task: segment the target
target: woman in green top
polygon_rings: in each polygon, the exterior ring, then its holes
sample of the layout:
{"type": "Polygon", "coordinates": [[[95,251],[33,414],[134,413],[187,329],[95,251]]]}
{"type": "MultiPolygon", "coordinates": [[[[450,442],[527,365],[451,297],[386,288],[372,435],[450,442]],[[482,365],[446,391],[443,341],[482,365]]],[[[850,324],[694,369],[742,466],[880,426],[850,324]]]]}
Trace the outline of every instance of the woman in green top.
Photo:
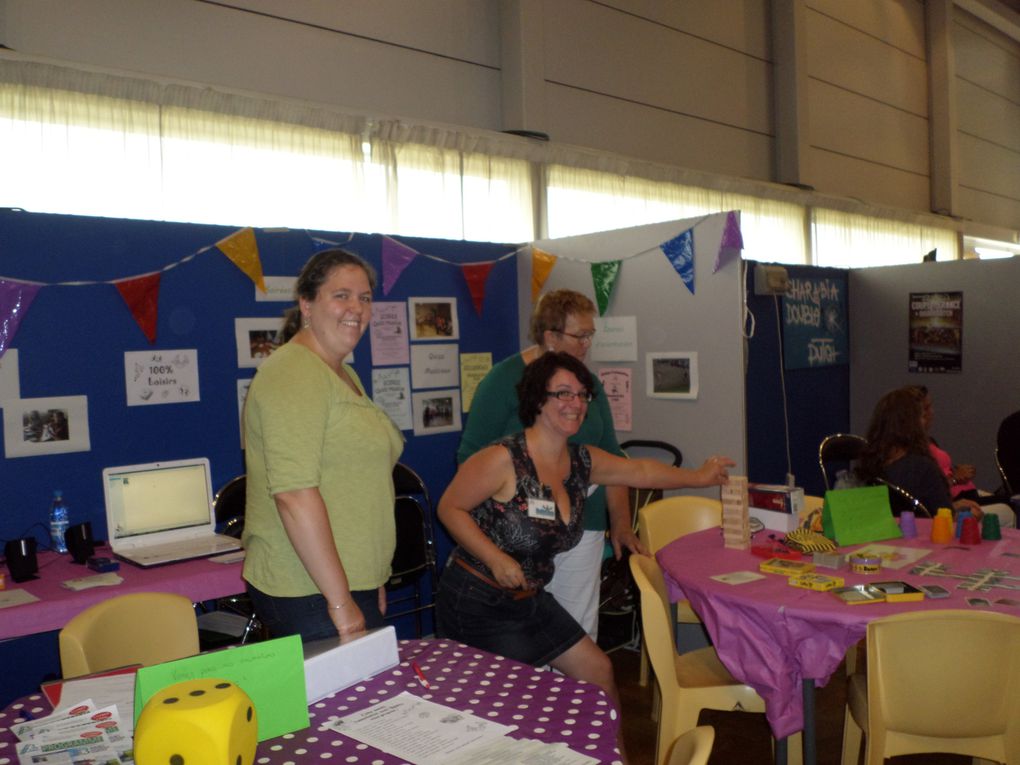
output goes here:
{"type": "MultiPolygon", "coordinates": [[[[565,352],[584,362],[595,332],[594,325],[595,306],[586,295],[562,288],[544,295],[534,309],[530,329],[533,345],[495,365],[480,383],[473,397],[470,411],[457,454],[459,463],[498,439],[524,429],[518,414],[517,384],[523,375],[525,367],[547,351],[565,352]]],[[[546,588],[594,640],[597,636],[599,582],[608,512],[610,540],[617,559],[625,548],[637,553],[646,552],[633,532],[627,487],[596,487],[585,502],[582,540],[573,548],[555,556],[555,576],[546,588]]],[[[625,456],[617,442],[611,412],[601,385],[596,377],[593,400],[582,425],[569,442],[596,446],[615,455],[625,456]]]]}
{"type": "Polygon", "coordinates": [[[395,546],[392,470],[404,446],[401,433],[367,395],[353,368],[344,363],[370,322],[375,274],[360,257],[340,249],[320,251],[307,262],[296,282],[298,305],[289,313],[300,324],[291,338],[262,363],[249,388],[244,414],[247,480],[246,516],[243,543],[247,551],[243,572],[257,614],[273,636],[300,634],[304,641],[339,635],[343,638],[383,624],[386,583],[395,546]]]}

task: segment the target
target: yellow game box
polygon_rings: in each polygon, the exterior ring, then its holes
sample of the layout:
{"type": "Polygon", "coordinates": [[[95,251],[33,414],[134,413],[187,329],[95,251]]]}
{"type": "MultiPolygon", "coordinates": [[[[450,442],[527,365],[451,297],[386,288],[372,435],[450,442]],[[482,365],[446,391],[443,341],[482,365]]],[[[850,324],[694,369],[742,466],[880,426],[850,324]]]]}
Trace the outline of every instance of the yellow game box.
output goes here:
{"type": "Polygon", "coordinates": [[[791,560],[779,558],[770,558],[760,563],[759,568],[760,572],[779,574],[790,576],[811,573],[814,569],[814,564],[803,560],[791,560]]]}
{"type": "Polygon", "coordinates": [[[791,586],[819,591],[828,591],[839,587],[843,587],[845,582],[842,577],[811,573],[807,573],[790,577],[788,582],[791,586]]]}
{"type": "Polygon", "coordinates": [[[885,598],[887,602],[901,602],[920,601],[924,599],[924,592],[910,584],[902,581],[885,581],[871,583],[872,586],[880,590],[885,594],[885,598]]]}

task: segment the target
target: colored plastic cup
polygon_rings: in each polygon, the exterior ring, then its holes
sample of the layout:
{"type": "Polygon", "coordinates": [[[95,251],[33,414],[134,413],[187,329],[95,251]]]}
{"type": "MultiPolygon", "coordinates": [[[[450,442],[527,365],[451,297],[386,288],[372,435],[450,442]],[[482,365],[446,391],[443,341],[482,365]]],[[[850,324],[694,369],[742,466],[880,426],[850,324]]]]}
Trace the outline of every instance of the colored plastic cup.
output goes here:
{"type": "Polygon", "coordinates": [[[981,543],[981,533],[979,524],[976,518],[971,516],[964,519],[963,522],[960,537],[961,544],[975,545],[981,543]]]}
{"type": "Polygon", "coordinates": [[[954,536],[957,538],[961,538],[962,528],[965,520],[973,517],[971,512],[968,510],[961,510],[957,515],[954,536]]]}
{"type": "Polygon", "coordinates": [[[914,511],[905,510],[900,513],[900,528],[903,537],[908,539],[917,537],[916,520],[916,516],[914,511]]]}
{"type": "Polygon", "coordinates": [[[936,517],[946,517],[952,520],[952,510],[947,507],[942,507],[937,510],[936,517]]]}
{"type": "Polygon", "coordinates": [[[933,519],[931,527],[931,541],[934,543],[944,544],[952,542],[953,538],[953,527],[951,518],[940,515],[933,519]]]}
{"type": "Polygon", "coordinates": [[[986,540],[999,540],[1002,538],[1000,526],[1000,520],[998,516],[993,513],[987,512],[983,515],[982,522],[982,537],[986,540]]]}

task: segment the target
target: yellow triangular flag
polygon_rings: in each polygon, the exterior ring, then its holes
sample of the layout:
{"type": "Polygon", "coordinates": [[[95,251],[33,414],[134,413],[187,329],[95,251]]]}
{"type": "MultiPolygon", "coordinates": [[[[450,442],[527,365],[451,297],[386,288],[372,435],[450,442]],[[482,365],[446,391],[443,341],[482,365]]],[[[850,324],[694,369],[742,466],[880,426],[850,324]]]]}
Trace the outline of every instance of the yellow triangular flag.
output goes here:
{"type": "Polygon", "coordinates": [[[261,292],[266,293],[266,287],[264,281],[262,268],[257,246],[254,230],[249,227],[240,230],[216,243],[216,247],[222,251],[236,266],[252,280],[261,292]]]}
{"type": "Polygon", "coordinates": [[[556,262],[557,257],[534,247],[532,249],[532,303],[536,301],[550,273],[556,262]]]}

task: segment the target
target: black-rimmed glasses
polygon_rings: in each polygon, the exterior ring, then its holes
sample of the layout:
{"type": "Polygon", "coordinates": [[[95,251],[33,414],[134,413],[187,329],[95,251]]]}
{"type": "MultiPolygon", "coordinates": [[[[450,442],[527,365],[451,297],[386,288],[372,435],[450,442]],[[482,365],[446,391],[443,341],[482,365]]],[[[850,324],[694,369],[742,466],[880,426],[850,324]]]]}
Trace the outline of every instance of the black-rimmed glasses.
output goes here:
{"type": "Polygon", "coordinates": [[[555,398],[563,402],[573,401],[575,398],[585,403],[590,403],[595,395],[589,391],[584,391],[576,392],[568,390],[559,390],[557,391],[546,391],[547,396],[551,398],[555,398]]]}

